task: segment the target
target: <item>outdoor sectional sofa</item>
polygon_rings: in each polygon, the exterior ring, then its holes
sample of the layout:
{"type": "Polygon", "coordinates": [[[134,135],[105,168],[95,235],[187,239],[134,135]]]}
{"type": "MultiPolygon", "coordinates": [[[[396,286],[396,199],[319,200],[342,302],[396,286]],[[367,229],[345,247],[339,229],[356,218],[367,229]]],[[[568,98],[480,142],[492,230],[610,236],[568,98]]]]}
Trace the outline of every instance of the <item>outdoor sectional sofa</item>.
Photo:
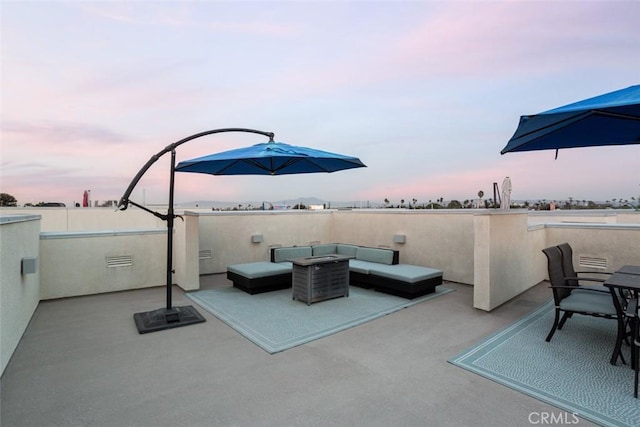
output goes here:
{"type": "Polygon", "coordinates": [[[322,244],[309,246],[279,247],[270,249],[270,262],[257,262],[231,265],[227,267],[227,278],[233,282],[234,286],[246,292],[253,294],[292,287],[292,259],[314,256],[336,254],[349,257],[349,284],[411,299],[434,292],[436,286],[442,284],[443,274],[441,270],[427,267],[399,263],[399,251],[385,248],[377,248],[337,243],[339,244],[322,244]]]}

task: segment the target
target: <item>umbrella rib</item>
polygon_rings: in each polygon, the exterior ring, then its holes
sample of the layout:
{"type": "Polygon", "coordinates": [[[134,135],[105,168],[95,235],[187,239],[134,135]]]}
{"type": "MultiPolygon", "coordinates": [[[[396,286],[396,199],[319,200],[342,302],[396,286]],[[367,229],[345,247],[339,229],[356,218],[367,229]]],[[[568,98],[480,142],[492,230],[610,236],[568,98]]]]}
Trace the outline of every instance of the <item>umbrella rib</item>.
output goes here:
{"type": "Polygon", "coordinates": [[[263,165],[256,161],[252,159],[240,159],[231,163],[217,172],[216,175],[226,175],[226,171],[230,169],[235,165],[240,162],[247,163],[257,168],[262,170],[269,171],[269,169],[263,166],[263,165]]]}
{"type": "Polygon", "coordinates": [[[558,129],[553,129],[541,136],[535,137],[526,143],[519,145],[519,148],[528,146],[535,143],[538,138],[560,131],[565,127],[562,126],[558,127],[558,125],[567,122],[578,122],[587,119],[592,114],[604,116],[608,116],[616,118],[636,120],[640,120],[640,117],[633,116],[616,113],[612,113],[599,110],[589,110],[577,115],[574,115],[563,120],[555,122],[547,126],[538,128],[534,130],[519,136],[518,139],[521,139],[551,128],[556,127],[558,129]]]}
{"type": "MultiPolygon", "coordinates": [[[[536,129],[521,135],[519,138],[523,138],[524,137],[558,125],[570,121],[579,121],[587,118],[590,114],[594,114],[613,117],[623,119],[640,120],[640,117],[616,113],[613,113],[600,110],[590,110],[579,113],[579,114],[573,115],[564,119],[536,129]]],[[[535,116],[529,116],[532,117],[538,117],[543,115],[537,115],[535,116]]]]}
{"type": "Polygon", "coordinates": [[[292,158],[286,161],[281,167],[276,170],[279,170],[284,169],[304,160],[312,164],[324,172],[330,172],[324,167],[323,167],[314,161],[314,159],[309,157],[302,157],[298,158],[292,158]]]}
{"type": "Polygon", "coordinates": [[[614,113],[601,110],[590,110],[597,114],[616,118],[640,121],[640,116],[634,116],[626,114],[614,113]]]}

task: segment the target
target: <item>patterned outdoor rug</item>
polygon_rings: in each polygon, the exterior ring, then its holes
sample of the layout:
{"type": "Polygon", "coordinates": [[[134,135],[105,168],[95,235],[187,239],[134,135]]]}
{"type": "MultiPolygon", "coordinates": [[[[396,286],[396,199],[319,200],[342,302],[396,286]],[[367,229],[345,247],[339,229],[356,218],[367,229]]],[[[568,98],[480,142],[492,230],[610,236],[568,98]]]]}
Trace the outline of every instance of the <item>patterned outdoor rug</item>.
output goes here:
{"type": "MultiPolygon", "coordinates": [[[[615,343],[617,323],[611,320],[580,315],[575,315],[567,321],[562,330],[556,332],[550,343],[544,342],[553,322],[553,304],[551,300],[527,316],[484,340],[480,343],[450,360],[454,364],[555,406],[565,411],[604,426],[640,426],[640,400],[633,398],[633,370],[627,365],[612,366],[609,361],[615,343]]],[[[623,353],[629,364],[629,346],[623,343],[623,353]]]]}
{"type": "Polygon", "coordinates": [[[440,296],[454,290],[439,285],[435,293],[411,300],[356,287],[350,287],[349,297],[343,297],[315,303],[310,306],[303,302],[292,300],[292,289],[251,295],[233,287],[187,293],[188,297],[263,349],[270,353],[276,353],[350,328],[402,309],[440,296]]]}

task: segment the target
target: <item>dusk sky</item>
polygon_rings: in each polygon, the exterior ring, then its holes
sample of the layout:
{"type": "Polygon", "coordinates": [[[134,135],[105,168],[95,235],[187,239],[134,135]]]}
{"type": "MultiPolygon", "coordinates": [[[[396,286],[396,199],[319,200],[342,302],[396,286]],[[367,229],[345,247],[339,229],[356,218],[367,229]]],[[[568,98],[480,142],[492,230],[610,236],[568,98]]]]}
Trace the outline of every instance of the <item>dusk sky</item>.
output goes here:
{"type": "MultiPolygon", "coordinates": [[[[479,190],[492,193],[492,184],[509,175],[513,186],[512,199],[605,200],[640,197],[640,145],[561,150],[556,161],[553,150],[500,155],[521,117],[640,83],[640,2],[583,2],[281,1],[163,1],[42,2],[1,0],[1,110],[0,191],[16,196],[19,205],[43,201],[80,202],[84,190],[91,190],[92,200],[119,200],[136,173],[152,155],[184,137],[207,130],[234,127],[274,132],[277,141],[359,157],[368,167],[327,174],[268,176],[218,176],[176,173],[176,203],[200,200],[232,201],[275,201],[314,196],[327,201],[389,201],[473,199],[479,190]]],[[[199,138],[177,148],[178,161],[267,141],[257,134],[227,133],[199,138]]],[[[131,197],[139,203],[167,203],[169,156],[165,156],[146,173],[131,197]]]]}

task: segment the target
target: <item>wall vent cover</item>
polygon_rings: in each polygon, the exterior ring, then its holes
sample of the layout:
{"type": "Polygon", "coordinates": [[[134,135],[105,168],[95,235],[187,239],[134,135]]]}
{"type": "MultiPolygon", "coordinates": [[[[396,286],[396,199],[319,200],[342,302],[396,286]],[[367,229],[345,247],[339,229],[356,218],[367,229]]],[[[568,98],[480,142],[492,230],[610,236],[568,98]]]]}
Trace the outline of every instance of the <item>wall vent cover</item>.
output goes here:
{"type": "Polygon", "coordinates": [[[212,250],[210,249],[206,250],[199,251],[199,260],[212,259],[212,250]]]}
{"type": "Polygon", "coordinates": [[[607,269],[607,265],[608,263],[606,258],[595,257],[589,256],[585,256],[581,255],[579,258],[579,266],[582,267],[598,269],[607,269]]]}
{"type": "Polygon", "coordinates": [[[122,256],[106,256],[106,262],[107,268],[129,267],[133,266],[133,255],[124,255],[122,256]]]}

